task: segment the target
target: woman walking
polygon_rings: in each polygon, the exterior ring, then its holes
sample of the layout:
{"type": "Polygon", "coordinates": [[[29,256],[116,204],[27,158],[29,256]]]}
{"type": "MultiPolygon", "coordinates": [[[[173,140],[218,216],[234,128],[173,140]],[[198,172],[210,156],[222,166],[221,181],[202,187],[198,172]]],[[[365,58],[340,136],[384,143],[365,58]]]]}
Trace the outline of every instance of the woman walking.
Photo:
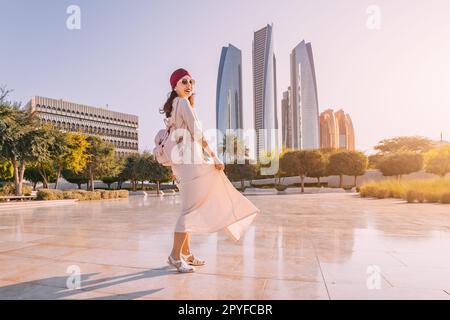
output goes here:
{"type": "Polygon", "coordinates": [[[195,266],[204,266],[205,261],[195,256],[190,250],[190,233],[210,233],[225,230],[233,240],[238,241],[245,232],[260,210],[238,191],[234,187],[223,171],[225,166],[209,146],[203,134],[197,117],[194,111],[194,102],[193,89],[195,82],[187,70],[183,69],[178,69],[171,75],[170,80],[172,91],[161,112],[166,115],[166,120],[173,124],[175,128],[176,141],[180,141],[180,154],[183,160],[172,162],[172,171],[175,177],[180,193],[182,209],[175,227],[173,248],[167,262],[181,272],[195,272],[195,266]],[[207,160],[204,156],[205,152],[209,156],[207,160]]]}

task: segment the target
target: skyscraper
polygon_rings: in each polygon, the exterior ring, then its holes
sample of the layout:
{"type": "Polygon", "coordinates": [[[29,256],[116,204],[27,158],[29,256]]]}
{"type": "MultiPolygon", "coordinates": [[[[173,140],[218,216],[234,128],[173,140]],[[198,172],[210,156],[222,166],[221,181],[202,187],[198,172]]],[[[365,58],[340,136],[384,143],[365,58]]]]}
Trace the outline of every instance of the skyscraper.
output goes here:
{"type": "Polygon", "coordinates": [[[222,48],[217,80],[216,99],[216,128],[221,131],[218,137],[218,145],[222,144],[222,135],[227,134],[227,129],[243,129],[243,117],[242,94],[242,51],[230,44],[228,45],[230,46],[222,48]]]}
{"type": "Polygon", "coordinates": [[[310,44],[302,40],[292,51],[291,56],[291,87],[292,97],[291,102],[293,114],[293,148],[298,149],[304,149],[319,148],[320,144],[320,136],[319,115],[318,98],[316,77],[312,49],[310,44]]]}
{"type": "Polygon", "coordinates": [[[320,115],[321,148],[331,148],[338,149],[355,150],[355,136],[353,124],[350,115],[346,113],[341,109],[335,112],[331,109],[328,109],[323,112],[320,115]]]}
{"type": "Polygon", "coordinates": [[[254,122],[256,133],[256,156],[259,157],[261,151],[279,151],[279,140],[278,125],[276,83],[276,60],[274,52],[273,35],[273,25],[268,25],[254,33],[253,48],[253,80],[254,102],[254,122]]]}
{"type": "Polygon", "coordinates": [[[321,148],[330,148],[334,149],[339,147],[338,132],[338,126],[333,109],[327,109],[320,114],[320,128],[321,148]]]}
{"type": "Polygon", "coordinates": [[[282,144],[287,148],[292,148],[292,122],[293,124],[292,117],[292,106],[290,102],[291,88],[289,87],[287,91],[283,92],[283,96],[281,104],[282,120],[282,144]]]}
{"type": "Polygon", "coordinates": [[[341,109],[336,112],[335,115],[337,121],[338,127],[338,134],[339,148],[350,150],[355,150],[355,140],[353,124],[349,114],[347,114],[341,109]]]}

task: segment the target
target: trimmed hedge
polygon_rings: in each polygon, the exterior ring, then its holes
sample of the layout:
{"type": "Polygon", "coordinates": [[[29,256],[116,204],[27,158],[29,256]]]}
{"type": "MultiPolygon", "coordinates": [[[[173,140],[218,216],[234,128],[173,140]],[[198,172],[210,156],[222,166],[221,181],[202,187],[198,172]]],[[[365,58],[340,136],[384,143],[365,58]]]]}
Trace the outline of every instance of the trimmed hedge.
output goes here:
{"type": "MultiPolygon", "coordinates": [[[[15,184],[13,183],[6,183],[1,187],[0,188],[0,196],[11,196],[15,195],[15,184]]],[[[22,192],[24,196],[30,196],[32,192],[32,188],[30,186],[23,184],[22,187],[22,192]]]]}
{"type": "Polygon", "coordinates": [[[40,189],[37,193],[37,200],[54,200],[73,199],[77,199],[81,201],[85,201],[106,199],[127,198],[129,194],[127,190],[97,190],[93,191],[77,190],[64,190],[44,189],[40,189]]]}

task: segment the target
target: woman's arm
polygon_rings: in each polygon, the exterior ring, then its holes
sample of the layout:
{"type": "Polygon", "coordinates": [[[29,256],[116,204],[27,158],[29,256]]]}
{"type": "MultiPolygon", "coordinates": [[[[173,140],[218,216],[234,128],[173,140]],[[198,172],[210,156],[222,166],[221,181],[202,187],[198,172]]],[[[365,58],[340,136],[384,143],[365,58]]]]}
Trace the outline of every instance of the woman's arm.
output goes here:
{"type": "Polygon", "coordinates": [[[201,142],[202,147],[207,153],[211,157],[216,161],[221,162],[213,151],[210,147],[206,139],[203,134],[202,130],[199,126],[193,110],[189,103],[189,101],[185,98],[180,98],[179,105],[182,115],[186,123],[189,132],[195,141],[201,142]]]}

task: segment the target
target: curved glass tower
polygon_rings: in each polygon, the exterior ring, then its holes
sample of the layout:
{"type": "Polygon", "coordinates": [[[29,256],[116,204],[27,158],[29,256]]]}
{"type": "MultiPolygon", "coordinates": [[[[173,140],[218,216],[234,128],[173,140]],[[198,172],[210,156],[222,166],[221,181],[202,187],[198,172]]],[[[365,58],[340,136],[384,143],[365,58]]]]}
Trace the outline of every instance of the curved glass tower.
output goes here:
{"type": "Polygon", "coordinates": [[[273,29],[272,25],[268,25],[254,33],[253,50],[253,77],[254,99],[254,107],[255,127],[257,139],[256,144],[256,156],[259,157],[261,150],[270,151],[279,150],[279,142],[277,108],[276,81],[276,59],[274,54],[273,37],[273,29]],[[263,132],[264,128],[268,132],[263,132]]]}
{"type": "Polygon", "coordinates": [[[218,145],[222,144],[223,135],[227,134],[227,129],[243,129],[242,84],[242,51],[230,44],[222,49],[218,74],[216,94],[216,128],[221,131],[218,137],[218,145]]]}
{"type": "Polygon", "coordinates": [[[320,136],[319,113],[317,87],[315,70],[311,44],[303,41],[293,49],[291,56],[291,79],[293,122],[293,147],[297,149],[315,149],[320,147],[320,136]]]}

